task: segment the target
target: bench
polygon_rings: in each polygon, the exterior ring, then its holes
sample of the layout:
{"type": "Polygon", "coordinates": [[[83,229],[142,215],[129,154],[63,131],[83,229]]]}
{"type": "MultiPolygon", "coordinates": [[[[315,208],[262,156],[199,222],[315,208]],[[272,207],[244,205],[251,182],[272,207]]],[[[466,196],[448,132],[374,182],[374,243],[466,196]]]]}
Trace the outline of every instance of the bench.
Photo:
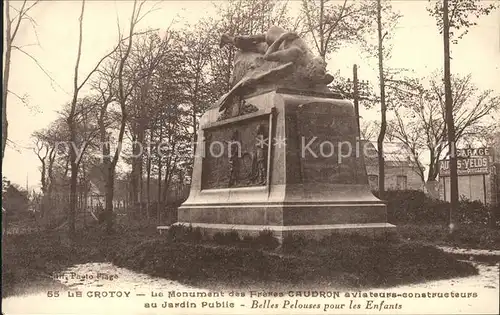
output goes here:
{"type": "Polygon", "coordinates": [[[163,230],[168,231],[170,228],[170,226],[157,226],[157,229],[160,234],[162,234],[163,230]]]}

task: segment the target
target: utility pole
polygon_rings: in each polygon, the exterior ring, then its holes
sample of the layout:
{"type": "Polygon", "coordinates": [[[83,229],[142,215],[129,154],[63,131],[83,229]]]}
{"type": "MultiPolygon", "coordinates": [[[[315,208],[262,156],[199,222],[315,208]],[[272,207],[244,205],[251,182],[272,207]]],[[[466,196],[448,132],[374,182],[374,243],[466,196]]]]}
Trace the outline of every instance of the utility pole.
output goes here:
{"type": "Polygon", "coordinates": [[[443,30],[444,52],[444,75],[445,97],[446,121],[448,138],[450,169],[450,202],[449,223],[450,233],[452,233],[455,227],[455,215],[458,208],[458,185],[457,162],[455,136],[455,130],[453,112],[453,106],[451,84],[450,55],[450,25],[448,13],[448,0],[443,0],[443,30]]]}
{"type": "Polygon", "coordinates": [[[359,94],[358,81],[357,66],[355,63],[353,66],[353,83],[354,93],[353,97],[354,101],[354,107],[356,119],[357,127],[357,133],[359,137],[361,137],[360,133],[360,129],[359,102],[359,94]]]}

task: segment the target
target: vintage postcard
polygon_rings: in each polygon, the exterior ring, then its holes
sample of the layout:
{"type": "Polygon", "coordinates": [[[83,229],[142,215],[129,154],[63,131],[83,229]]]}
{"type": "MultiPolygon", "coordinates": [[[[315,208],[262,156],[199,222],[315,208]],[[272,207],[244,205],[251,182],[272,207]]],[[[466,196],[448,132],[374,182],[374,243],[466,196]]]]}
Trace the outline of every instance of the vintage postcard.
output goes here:
{"type": "Polygon", "coordinates": [[[29,314],[499,314],[500,220],[500,2],[483,0],[266,0],[186,1],[118,0],[4,0],[2,135],[2,314],[29,314]]]}

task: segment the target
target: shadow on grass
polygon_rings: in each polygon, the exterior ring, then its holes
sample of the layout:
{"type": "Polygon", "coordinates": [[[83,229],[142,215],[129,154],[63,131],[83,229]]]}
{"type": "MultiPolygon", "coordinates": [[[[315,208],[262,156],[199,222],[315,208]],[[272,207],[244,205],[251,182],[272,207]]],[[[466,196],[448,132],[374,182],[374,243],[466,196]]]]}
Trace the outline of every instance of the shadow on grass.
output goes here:
{"type": "Polygon", "coordinates": [[[111,236],[105,235],[102,228],[98,226],[91,226],[84,230],[77,231],[73,245],[69,240],[65,231],[44,231],[19,235],[10,235],[2,238],[2,297],[32,293],[42,292],[50,288],[60,288],[65,287],[54,279],[53,275],[73,265],[91,262],[101,262],[108,261],[122,249],[128,246],[138,246],[145,238],[157,236],[154,230],[131,230],[123,229],[111,236]]]}
{"type": "Polygon", "coordinates": [[[416,240],[437,245],[454,246],[465,248],[490,249],[500,249],[500,229],[495,229],[482,226],[461,225],[451,234],[446,226],[441,224],[425,225],[408,224],[406,225],[398,225],[397,228],[398,233],[403,239],[416,240]]]}
{"type": "Polygon", "coordinates": [[[476,268],[465,262],[456,260],[453,256],[434,247],[416,242],[403,241],[394,233],[384,234],[375,238],[371,238],[356,234],[334,234],[319,241],[309,241],[301,237],[285,238],[279,250],[273,250],[280,244],[265,230],[256,238],[246,237],[241,238],[235,231],[216,234],[211,241],[204,241],[200,231],[191,227],[181,228],[177,227],[169,231],[165,238],[147,241],[114,257],[113,261],[116,265],[189,284],[202,286],[215,281],[221,286],[239,287],[249,283],[280,283],[285,285],[332,284],[343,287],[383,287],[477,274],[476,268]]]}
{"type": "Polygon", "coordinates": [[[432,246],[400,239],[395,234],[386,234],[374,239],[358,235],[333,234],[321,241],[308,241],[302,238],[285,238],[281,247],[276,249],[279,244],[269,231],[264,231],[256,238],[241,237],[236,233],[223,233],[208,241],[204,240],[199,230],[189,228],[172,228],[166,235],[158,236],[153,229],[121,229],[111,236],[106,236],[98,226],[79,232],[73,247],[61,232],[46,232],[8,237],[3,243],[3,296],[18,294],[26,284],[35,283],[41,287],[55,284],[50,276],[75,264],[90,262],[110,261],[117,265],[134,271],[171,279],[183,283],[202,287],[237,288],[252,286],[260,287],[277,284],[281,286],[326,286],[339,288],[380,287],[477,274],[477,270],[470,264],[460,261],[432,246]]]}

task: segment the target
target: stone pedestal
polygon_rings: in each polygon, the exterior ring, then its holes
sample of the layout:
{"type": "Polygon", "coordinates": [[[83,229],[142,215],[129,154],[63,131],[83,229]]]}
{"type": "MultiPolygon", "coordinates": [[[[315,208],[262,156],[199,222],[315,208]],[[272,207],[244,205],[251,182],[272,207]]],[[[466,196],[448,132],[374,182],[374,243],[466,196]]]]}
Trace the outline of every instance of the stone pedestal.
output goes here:
{"type": "Polygon", "coordinates": [[[320,238],[335,232],[356,232],[373,234],[395,226],[387,223],[387,206],[370,192],[363,158],[363,149],[358,138],[353,104],[332,93],[320,93],[283,89],[277,89],[255,95],[250,95],[237,104],[237,109],[228,109],[222,118],[217,107],[209,110],[201,117],[190,195],[178,210],[178,224],[200,227],[203,232],[210,234],[235,230],[241,235],[248,234],[256,235],[263,230],[271,230],[275,236],[281,239],[288,235],[301,235],[311,238],[320,238]]]}

